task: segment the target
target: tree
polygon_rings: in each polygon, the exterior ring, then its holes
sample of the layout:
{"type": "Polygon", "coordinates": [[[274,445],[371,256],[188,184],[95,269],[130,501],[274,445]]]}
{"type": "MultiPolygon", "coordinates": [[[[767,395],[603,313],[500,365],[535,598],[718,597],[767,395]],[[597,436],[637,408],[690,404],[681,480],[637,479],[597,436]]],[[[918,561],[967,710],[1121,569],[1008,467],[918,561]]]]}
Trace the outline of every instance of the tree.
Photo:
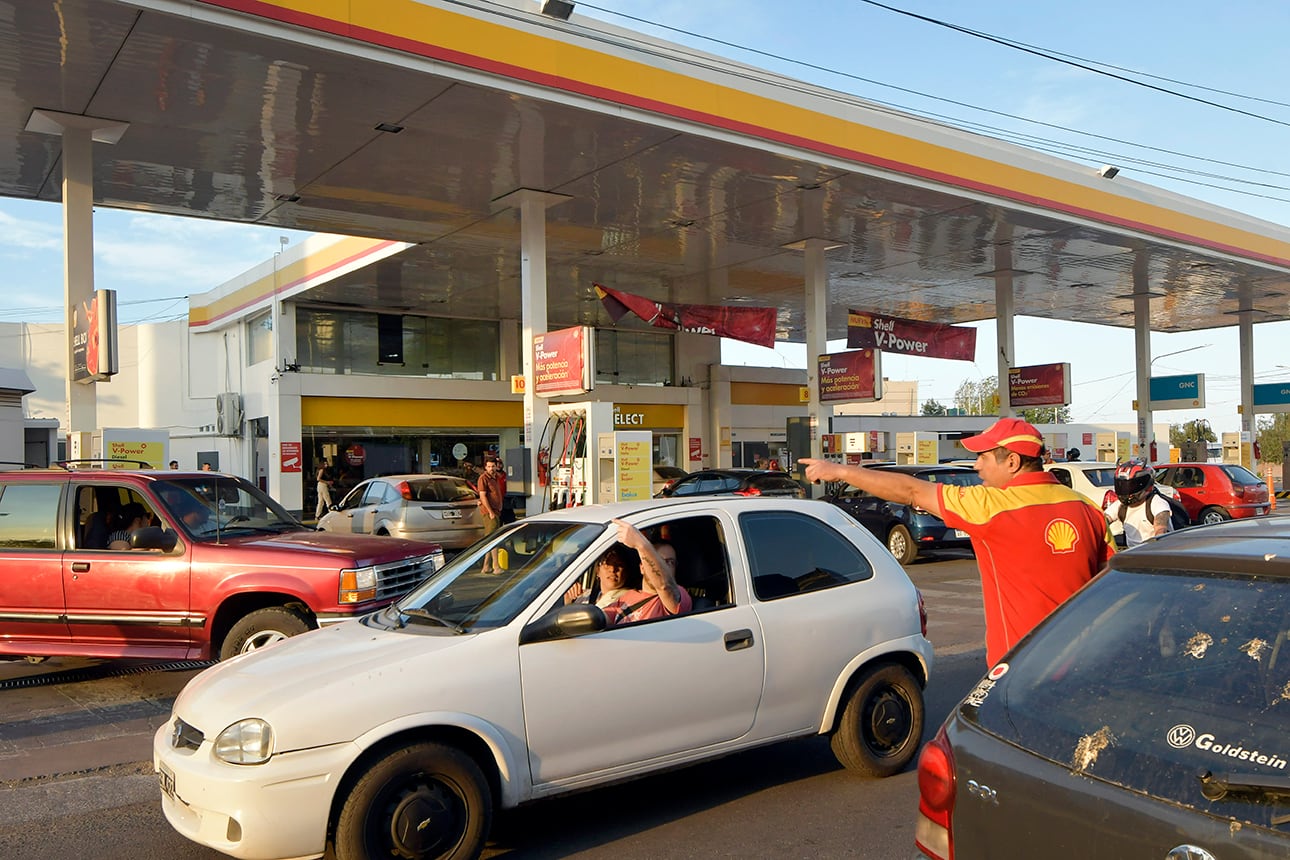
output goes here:
{"type": "Polygon", "coordinates": [[[957,388],[954,398],[954,406],[967,415],[981,415],[994,414],[998,412],[998,382],[997,377],[989,377],[978,380],[966,380],[957,388]]]}
{"type": "Polygon", "coordinates": [[[931,399],[923,402],[921,409],[921,414],[925,416],[944,416],[949,413],[947,407],[941,404],[935,399],[931,399]]]}
{"type": "Polygon", "coordinates": [[[1256,422],[1256,436],[1259,444],[1262,462],[1278,464],[1283,464],[1284,443],[1290,442],[1290,413],[1279,413],[1272,415],[1258,418],[1256,422]]]}
{"type": "Polygon", "coordinates": [[[1062,424],[1070,422],[1070,407],[1064,405],[1053,407],[1038,407],[1021,410],[1021,415],[1023,419],[1033,424],[1062,424]]]}

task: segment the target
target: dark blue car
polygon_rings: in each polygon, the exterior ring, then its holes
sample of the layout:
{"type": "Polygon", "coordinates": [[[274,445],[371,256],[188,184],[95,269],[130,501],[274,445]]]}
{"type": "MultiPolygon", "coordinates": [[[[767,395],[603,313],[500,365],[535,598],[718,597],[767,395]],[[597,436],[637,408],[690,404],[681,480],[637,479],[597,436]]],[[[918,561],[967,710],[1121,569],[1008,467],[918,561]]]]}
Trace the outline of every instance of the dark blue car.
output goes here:
{"type": "MultiPolygon", "coordinates": [[[[950,528],[936,515],[917,507],[885,500],[852,487],[846,487],[837,493],[826,496],[826,500],[841,507],[882,541],[901,564],[909,564],[921,553],[951,550],[972,549],[966,532],[950,528]]],[[[906,474],[928,481],[960,486],[981,484],[980,476],[971,468],[947,464],[929,465],[880,464],[867,467],[906,474]]]]}

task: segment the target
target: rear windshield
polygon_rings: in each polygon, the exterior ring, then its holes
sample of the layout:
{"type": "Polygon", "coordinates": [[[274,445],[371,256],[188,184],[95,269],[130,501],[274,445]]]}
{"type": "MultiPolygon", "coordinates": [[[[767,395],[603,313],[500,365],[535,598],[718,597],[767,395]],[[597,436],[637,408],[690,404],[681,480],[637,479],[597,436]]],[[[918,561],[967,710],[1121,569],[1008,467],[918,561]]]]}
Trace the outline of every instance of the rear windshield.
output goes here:
{"type": "Polygon", "coordinates": [[[1204,799],[1198,777],[1207,771],[1257,779],[1290,777],[1290,642],[1290,581],[1214,574],[1109,571],[1078,595],[1026,642],[993,685],[984,680],[960,706],[964,719],[1072,770],[1214,813],[1286,831],[1290,826],[1284,799],[1231,795],[1214,803],[1204,799]]]}
{"type": "Polygon", "coordinates": [[[1108,468],[1088,469],[1082,470],[1084,475],[1090,483],[1099,488],[1109,488],[1113,486],[1114,482],[1114,475],[1116,471],[1114,467],[1106,467],[1108,468]]]}
{"type": "Polygon", "coordinates": [[[917,476],[930,482],[955,486],[972,486],[981,484],[982,480],[976,471],[945,471],[943,472],[927,472],[918,474],[917,476]]]}
{"type": "Polygon", "coordinates": [[[454,478],[443,478],[428,480],[414,480],[408,482],[411,489],[413,500],[426,502],[450,502],[470,500],[477,498],[477,493],[464,479],[454,478]]]}
{"type": "Polygon", "coordinates": [[[754,477],[749,483],[761,490],[790,490],[795,491],[800,489],[800,485],[793,479],[786,475],[767,474],[754,477]]]}
{"type": "Polygon", "coordinates": [[[1264,483],[1260,478],[1243,466],[1235,465],[1222,465],[1219,468],[1228,475],[1234,485],[1255,485],[1264,483]]]}

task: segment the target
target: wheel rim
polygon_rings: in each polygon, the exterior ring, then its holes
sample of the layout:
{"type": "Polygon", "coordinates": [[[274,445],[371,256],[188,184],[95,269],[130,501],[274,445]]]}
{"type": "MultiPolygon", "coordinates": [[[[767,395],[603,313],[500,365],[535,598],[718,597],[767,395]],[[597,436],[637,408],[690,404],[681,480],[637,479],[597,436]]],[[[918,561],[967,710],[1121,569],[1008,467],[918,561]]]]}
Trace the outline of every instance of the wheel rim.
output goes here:
{"type": "Polygon", "coordinates": [[[862,719],[862,732],[866,744],[875,755],[885,758],[898,754],[907,743],[914,723],[913,706],[899,689],[889,685],[877,690],[867,703],[862,719]]]}
{"type": "Polygon", "coordinates": [[[247,653],[284,640],[289,637],[284,633],[276,630],[265,630],[257,633],[247,639],[242,646],[240,653],[247,653]]]}
{"type": "Polygon", "coordinates": [[[1203,522],[1206,524],[1213,524],[1223,522],[1224,518],[1221,513],[1211,510],[1204,515],[1203,522]]]}
{"type": "Polygon", "coordinates": [[[378,856],[392,856],[414,860],[429,860],[449,854],[462,840],[468,824],[468,812],[465,802],[453,785],[426,774],[415,774],[387,794],[388,801],[382,809],[379,831],[384,841],[378,856]]]}
{"type": "Polygon", "coordinates": [[[900,530],[896,530],[891,533],[888,542],[889,551],[898,559],[903,559],[908,551],[908,544],[904,534],[900,530]]]}

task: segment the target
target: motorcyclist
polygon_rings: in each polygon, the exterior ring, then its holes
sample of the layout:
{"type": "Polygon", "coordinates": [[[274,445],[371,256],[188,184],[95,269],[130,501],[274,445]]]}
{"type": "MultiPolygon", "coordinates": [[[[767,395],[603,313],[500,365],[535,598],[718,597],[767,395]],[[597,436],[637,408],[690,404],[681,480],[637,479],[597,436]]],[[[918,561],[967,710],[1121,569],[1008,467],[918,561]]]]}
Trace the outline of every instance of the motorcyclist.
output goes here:
{"type": "Polygon", "coordinates": [[[1128,547],[1133,547],[1149,538],[1160,535],[1172,530],[1170,504],[1156,489],[1153,470],[1149,464],[1139,460],[1130,460],[1118,465],[1114,480],[1114,499],[1107,504],[1105,512],[1109,519],[1123,522],[1125,542],[1128,547]]]}

